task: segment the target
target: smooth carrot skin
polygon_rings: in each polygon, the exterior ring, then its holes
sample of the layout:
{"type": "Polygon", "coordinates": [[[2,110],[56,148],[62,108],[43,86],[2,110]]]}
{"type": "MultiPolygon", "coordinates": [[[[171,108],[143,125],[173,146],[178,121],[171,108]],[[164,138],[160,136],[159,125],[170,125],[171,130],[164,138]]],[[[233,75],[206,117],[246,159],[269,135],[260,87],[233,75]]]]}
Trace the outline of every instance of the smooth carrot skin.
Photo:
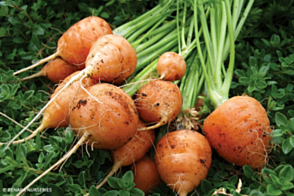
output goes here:
{"type": "Polygon", "coordinates": [[[139,188],[140,189],[147,195],[149,195],[152,190],[157,186],[158,188],[162,182],[162,181],[158,172],[157,169],[155,162],[150,158],[148,156],[144,156],[143,158],[138,161],[137,160],[133,166],[132,164],[131,170],[132,170],[134,174],[134,178],[135,188],[139,188]]]}
{"type": "Polygon", "coordinates": [[[185,75],[186,71],[186,63],[184,59],[178,54],[174,52],[164,52],[159,58],[157,64],[157,71],[160,76],[160,78],[169,81],[175,81],[180,79],[185,75]]]}
{"type": "Polygon", "coordinates": [[[195,188],[198,187],[202,180],[206,178],[212,162],[212,151],[209,143],[205,137],[201,134],[195,131],[189,130],[178,130],[173,132],[168,133],[161,138],[157,144],[156,148],[155,161],[157,168],[162,180],[173,190],[174,190],[181,196],[185,196],[195,188]]]}
{"type": "Polygon", "coordinates": [[[109,24],[103,19],[99,17],[95,16],[91,16],[83,19],[79,21],[73,25],[62,35],[58,41],[57,46],[57,51],[53,54],[41,60],[34,64],[29,67],[25,68],[14,73],[14,75],[18,74],[24,71],[31,69],[51,60],[59,56],[68,63],[76,66],[80,69],[85,66],[85,61],[88,55],[90,49],[93,43],[100,37],[108,34],[112,34],[112,30],[109,24]]]}
{"type": "MultiPolygon", "coordinates": [[[[158,79],[147,83],[137,92],[135,101],[137,109],[138,109],[139,115],[145,122],[153,123],[157,123],[156,125],[148,127],[148,128],[154,129],[170,122],[175,119],[181,110],[182,104],[182,95],[178,87],[173,83],[169,81],[165,81],[158,79]]],[[[145,130],[144,128],[139,130],[145,130]]]]}
{"type": "Polygon", "coordinates": [[[270,126],[270,122],[266,112],[262,105],[254,98],[246,96],[237,96],[229,99],[217,108],[208,116],[204,122],[204,133],[211,145],[218,153],[218,154],[231,163],[240,166],[249,165],[253,168],[262,168],[267,160],[267,156],[271,147],[270,143],[271,139],[270,135],[272,131],[270,126]]]}

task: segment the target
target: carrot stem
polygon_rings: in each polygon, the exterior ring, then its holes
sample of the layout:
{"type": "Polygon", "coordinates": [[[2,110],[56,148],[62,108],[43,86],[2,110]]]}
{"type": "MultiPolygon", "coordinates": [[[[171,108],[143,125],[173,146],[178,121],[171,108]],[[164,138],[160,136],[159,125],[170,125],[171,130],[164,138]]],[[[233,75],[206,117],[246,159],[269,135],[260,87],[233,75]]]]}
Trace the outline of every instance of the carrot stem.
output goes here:
{"type": "Polygon", "coordinates": [[[43,59],[42,59],[36,63],[30,66],[17,71],[13,73],[13,75],[17,75],[17,74],[21,73],[30,69],[32,69],[51,60],[57,57],[58,55],[59,57],[59,52],[58,49],[55,53],[43,59]]]}
{"type": "Polygon", "coordinates": [[[29,188],[36,182],[52,170],[57,167],[62,163],[68,159],[71,155],[75,153],[80,146],[90,137],[90,134],[88,132],[84,132],[83,136],[80,139],[73,148],[69,151],[58,161],[48,169],[45,171],[40,175],[36,178],[29,184],[19,192],[16,196],[20,196],[21,194],[25,193],[28,188],[29,188]]]}

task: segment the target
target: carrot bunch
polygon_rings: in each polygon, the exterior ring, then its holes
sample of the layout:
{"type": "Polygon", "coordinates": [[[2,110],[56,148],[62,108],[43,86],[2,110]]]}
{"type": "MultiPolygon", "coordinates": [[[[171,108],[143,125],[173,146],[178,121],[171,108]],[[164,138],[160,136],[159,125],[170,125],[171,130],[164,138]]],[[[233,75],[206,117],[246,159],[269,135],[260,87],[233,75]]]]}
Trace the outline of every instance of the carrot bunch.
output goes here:
{"type": "MultiPolygon", "coordinates": [[[[231,7],[229,0],[218,3],[213,2],[210,7],[204,7],[205,2],[201,0],[178,2],[166,0],[165,4],[159,5],[136,19],[112,30],[106,21],[98,17],[87,17],[74,25],[59,39],[56,53],[25,69],[15,72],[15,75],[46,62],[51,61],[36,75],[45,75],[54,82],[60,83],[48,102],[30,122],[13,138],[5,144],[7,149],[11,144],[15,145],[33,138],[40,132],[47,128],[71,127],[80,139],[63,157],[24,188],[18,195],[22,194],[31,186],[49,172],[63,163],[85,143],[93,148],[110,150],[113,161],[113,168],[97,188],[102,187],[119,168],[133,164],[136,186],[143,190],[146,194],[163,181],[180,195],[185,196],[195,188],[206,178],[212,162],[212,147],[229,162],[239,166],[248,164],[255,168],[262,168],[265,162],[271,141],[269,123],[265,110],[255,99],[243,96],[237,96],[229,99],[228,94],[232,78],[234,63],[234,41],[252,5],[252,0],[246,6],[243,19],[238,20],[242,6],[237,2],[231,7]],[[194,118],[198,111],[191,109],[196,105],[197,97],[205,84],[207,95],[216,109],[205,119],[203,127],[204,135],[194,130],[192,126],[185,127],[181,119],[194,118]],[[179,121],[183,129],[166,133],[154,146],[156,128],[179,121]],[[40,126],[28,137],[16,140],[35,121],[45,112],[40,126]],[[49,65],[61,60],[61,76],[53,77],[43,70],[49,70],[49,65]],[[154,162],[146,155],[153,145],[155,149],[154,162]],[[141,169],[152,173],[150,179],[142,179],[141,169]],[[227,72],[224,66],[224,61],[228,55],[230,50],[230,62],[227,72]],[[216,13],[223,16],[224,21],[219,26],[216,13]],[[210,20],[210,30],[206,22],[208,16],[210,20]],[[238,10],[233,9],[233,15],[230,8],[238,6],[238,10]],[[172,17],[176,10],[176,19],[172,17]],[[216,30],[222,33],[216,36],[216,30]],[[64,67],[71,67],[65,71],[64,67]],[[51,60],[58,57],[62,59],[51,60]]],[[[32,78],[27,76],[23,81],[32,78]]]]}

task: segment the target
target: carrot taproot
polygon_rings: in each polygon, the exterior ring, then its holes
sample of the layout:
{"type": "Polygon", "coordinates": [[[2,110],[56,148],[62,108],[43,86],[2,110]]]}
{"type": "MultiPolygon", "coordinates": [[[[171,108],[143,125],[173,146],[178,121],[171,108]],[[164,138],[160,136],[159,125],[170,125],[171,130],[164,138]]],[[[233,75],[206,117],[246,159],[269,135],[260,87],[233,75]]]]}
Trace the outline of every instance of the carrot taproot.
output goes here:
{"type": "MultiPolygon", "coordinates": [[[[73,66],[68,63],[60,58],[57,58],[53,60],[48,62],[40,71],[30,76],[21,79],[21,81],[24,81],[35,78],[36,77],[42,76],[47,78],[51,81],[55,83],[58,83],[65,79],[66,77],[79,70],[79,68],[75,66],[73,66]]],[[[84,67],[80,68],[83,69],[83,68],[84,67]]]]}
{"type": "Polygon", "coordinates": [[[155,163],[152,159],[145,155],[143,158],[137,161],[136,161],[134,165],[132,165],[131,170],[133,171],[134,175],[134,183],[137,184],[133,187],[138,188],[141,190],[146,194],[144,195],[149,195],[152,190],[156,187],[160,186],[160,185],[162,182],[155,163]]]}
{"type": "Polygon", "coordinates": [[[182,104],[182,95],[177,85],[169,81],[165,81],[158,79],[149,82],[139,89],[136,95],[135,101],[138,111],[140,117],[146,122],[152,123],[156,123],[155,125],[144,128],[140,128],[139,130],[143,130],[154,129],[170,122],[175,119],[181,110],[182,104]]]}
{"type": "Polygon", "coordinates": [[[100,37],[107,34],[112,34],[112,30],[109,24],[103,19],[99,17],[95,16],[91,16],[83,19],[79,21],[70,27],[59,39],[57,45],[57,51],[53,54],[45,58],[30,66],[15,72],[14,71],[14,75],[21,73],[30,69],[34,68],[59,56],[64,60],[69,63],[78,67],[85,67],[85,61],[88,55],[90,49],[93,43],[100,37]]]}
{"type": "Polygon", "coordinates": [[[200,184],[206,177],[210,168],[212,161],[212,151],[210,145],[208,141],[203,135],[198,132],[190,130],[179,130],[168,133],[161,138],[157,144],[156,148],[155,161],[156,165],[161,178],[171,189],[176,191],[180,196],[185,196],[200,184]]]}

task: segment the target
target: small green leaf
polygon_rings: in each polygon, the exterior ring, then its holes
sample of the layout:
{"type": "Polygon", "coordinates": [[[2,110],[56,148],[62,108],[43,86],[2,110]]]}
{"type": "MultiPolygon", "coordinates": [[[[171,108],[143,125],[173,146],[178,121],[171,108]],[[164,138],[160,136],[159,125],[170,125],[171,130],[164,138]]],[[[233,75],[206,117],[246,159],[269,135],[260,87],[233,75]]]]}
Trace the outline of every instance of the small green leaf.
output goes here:
{"type": "Polygon", "coordinates": [[[116,190],[111,190],[107,192],[102,196],[115,196],[119,195],[119,192],[116,190]]]}
{"type": "Polygon", "coordinates": [[[137,188],[133,188],[130,190],[131,196],[144,196],[145,194],[143,191],[137,188]]]}
{"type": "Polygon", "coordinates": [[[210,190],[214,189],[213,188],[211,182],[205,179],[201,182],[201,190],[206,194],[210,192],[210,190]]]}
{"type": "Polygon", "coordinates": [[[269,176],[270,174],[275,175],[277,174],[272,170],[267,168],[263,168],[265,169],[262,169],[262,173],[263,179],[264,179],[266,183],[272,183],[272,181],[270,177],[269,176]]]}
{"type": "Polygon", "coordinates": [[[6,29],[4,27],[0,27],[0,37],[4,37],[6,34],[6,29]]]}
{"type": "Polygon", "coordinates": [[[123,190],[119,190],[119,196],[130,196],[130,192],[123,190]]]}
{"type": "Polygon", "coordinates": [[[34,26],[33,29],[33,33],[36,35],[43,35],[44,33],[44,29],[42,27],[38,26],[34,26]]]}
{"type": "Polygon", "coordinates": [[[278,129],[274,130],[271,134],[272,137],[278,137],[283,136],[283,133],[281,129],[278,129]]]}
{"type": "Polygon", "coordinates": [[[89,192],[89,196],[100,196],[100,193],[94,185],[93,184],[90,188],[89,192]]]}
{"type": "Polygon", "coordinates": [[[250,165],[246,165],[244,166],[243,167],[244,175],[248,178],[250,179],[252,176],[254,172],[251,166],[250,165]]]}
{"type": "Polygon", "coordinates": [[[281,187],[281,189],[282,191],[293,190],[294,185],[292,184],[294,183],[288,182],[284,182],[281,187]]]}
{"type": "Polygon", "coordinates": [[[117,178],[113,177],[108,177],[107,180],[108,183],[111,188],[120,189],[119,184],[118,186],[117,178]]]}
{"type": "Polygon", "coordinates": [[[133,172],[130,170],[131,171],[127,171],[123,176],[122,179],[126,182],[133,182],[134,178],[133,172]]]}
{"type": "Polygon", "coordinates": [[[271,194],[272,195],[281,195],[282,193],[282,191],[274,186],[275,185],[270,184],[268,185],[267,186],[267,193],[271,194]]]}
{"type": "Polygon", "coordinates": [[[252,68],[253,67],[257,66],[257,60],[254,56],[250,56],[249,59],[249,64],[252,68]]]}
{"type": "Polygon", "coordinates": [[[285,117],[282,113],[278,112],[277,112],[275,116],[275,120],[277,125],[280,126],[282,125],[287,126],[288,121],[286,117],[286,115],[285,117]]]}
{"type": "Polygon", "coordinates": [[[290,138],[286,139],[285,139],[282,144],[282,149],[284,154],[288,154],[293,148],[290,142],[290,138]]]}
{"type": "Polygon", "coordinates": [[[85,181],[86,183],[85,178],[85,171],[84,171],[80,172],[80,173],[78,177],[79,182],[81,186],[85,187],[85,181]]]}
{"type": "Polygon", "coordinates": [[[24,97],[23,100],[25,101],[32,97],[35,91],[33,90],[29,90],[24,93],[24,97]]]}
{"type": "Polygon", "coordinates": [[[49,186],[52,190],[53,191],[49,193],[52,195],[64,195],[64,193],[62,189],[61,187],[60,189],[60,187],[53,184],[49,184],[51,185],[49,186]]]}
{"type": "Polygon", "coordinates": [[[293,180],[294,172],[293,167],[290,165],[286,165],[279,173],[279,177],[282,178],[282,177],[287,181],[291,181],[293,180]]]}

